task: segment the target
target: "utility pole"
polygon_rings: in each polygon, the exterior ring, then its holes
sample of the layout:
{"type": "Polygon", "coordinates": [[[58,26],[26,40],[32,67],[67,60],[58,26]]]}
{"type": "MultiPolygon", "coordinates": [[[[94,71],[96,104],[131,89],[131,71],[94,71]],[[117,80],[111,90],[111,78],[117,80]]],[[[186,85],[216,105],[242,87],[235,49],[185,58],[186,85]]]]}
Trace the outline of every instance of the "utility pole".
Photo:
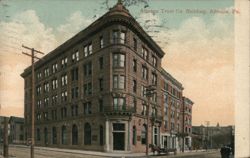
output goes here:
{"type": "Polygon", "coordinates": [[[4,138],[2,139],[4,139],[3,154],[4,158],[8,158],[8,118],[6,117],[4,117],[4,138]]]}
{"type": "Polygon", "coordinates": [[[37,59],[41,59],[37,57],[36,58],[35,53],[45,54],[43,52],[33,49],[35,48],[30,48],[26,46],[22,45],[22,47],[31,51],[31,54],[30,54],[23,52],[22,53],[30,57],[31,57],[32,74],[32,86],[31,84],[32,88],[32,98],[31,113],[32,117],[31,115],[31,148],[30,157],[33,158],[34,158],[34,150],[35,142],[34,137],[35,133],[34,126],[35,122],[34,124],[34,117],[35,109],[34,111],[35,97],[35,79],[34,64],[35,58],[37,59]]]}
{"type": "Polygon", "coordinates": [[[152,85],[149,85],[146,89],[146,94],[148,102],[147,111],[147,118],[146,133],[146,154],[148,157],[149,149],[149,137],[148,139],[149,135],[149,116],[150,118],[149,114],[150,102],[150,97],[153,97],[151,96],[155,93],[153,92],[157,89],[152,85]]]}

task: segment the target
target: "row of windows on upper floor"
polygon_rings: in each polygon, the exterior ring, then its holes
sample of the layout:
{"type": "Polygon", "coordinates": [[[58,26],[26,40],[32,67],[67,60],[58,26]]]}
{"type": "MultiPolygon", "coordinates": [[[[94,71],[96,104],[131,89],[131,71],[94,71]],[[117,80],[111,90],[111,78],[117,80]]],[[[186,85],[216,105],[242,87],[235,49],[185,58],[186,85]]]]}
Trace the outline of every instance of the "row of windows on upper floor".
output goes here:
{"type": "MultiPolygon", "coordinates": [[[[126,44],[126,32],[114,31],[112,33],[112,43],[116,44],[118,43],[122,44],[126,44]]],[[[85,58],[93,53],[93,49],[92,42],[91,42],[83,47],[83,52],[85,58]]],[[[150,53],[149,53],[148,49],[143,46],[140,53],[141,57],[147,61],[149,60],[150,53]]],[[[80,60],[79,50],[78,50],[71,54],[71,63],[74,63],[80,60]]],[[[62,69],[66,67],[67,67],[68,61],[68,56],[67,58],[66,56],[61,59],[61,67],[62,69]]],[[[51,70],[52,68],[52,74],[57,72],[58,70],[58,63],[56,62],[55,61],[52,65],[51,70]]],[[[133,49],[137,52],[138,47],[138,43],[136,38],[133,38],[133,49]]],[[[156,56],[152,54],[152,59],[151,64],[155,67],[157,67],[157,60],[156,56]]],[[[47,67],[45,68],[44,69],[44,77],[48,77],[50,74],[50,69],[51,68],[47,67]]],[[[99,45],[100,43],[99,48],[103,48],[105,43],[104,40],[103,36],[100,36],[99,41],[100,39],[99,45]]],[[[37,73],[37,78],[38,80],[42,78],[42,73],[41,71],[37,73]]],[[[117,60],[119,60],[123,61],[122,56],[117,60]]]]}
{"type": "Polygon", "coordinates": [[[182,103],[178,100],[177,100],[174,98],[165,93],[163,95],[164,99],[163,97],[164,101],[163,99],[164,103],[164,104],[167,108],[169,106],[167,105],[172,106],[178,108],[176,109],[181,108],[182,103]]]}
{"type": "MultiPolygon", "coordinates": [[[[98,103],[97,107],[98,105],[99,112],[110,111],[114,112],[115,111],[120,111],[118,112],[124,111],[137,112],[137,105],[137,101],[134,97],[132,104],[130,105],[126,104],[126,98],[122,97],[113,97],[113,106],[111,107],[104,107],[104,103],[103,99],[99,99],[98,103]]],[[[47,121],[50,120],[56,120],[58,119],[57,114],[58,114],[58,110],[56,109],[52,109],[50,112],[50,114],[48,111],[40,112],[41,104],[39,100],[38,103],[36,107],[37,108],[36,112],[37,111],[36,115],[37,121],[41,121],[42,119],[47,121]]],[[[79,116],[79,106],[76,104],[71,105],[73,106],[65,106],[60,108],[61,116],[60,118],[63,119],[70,116],[72,117],[77,116],[79,116]],[[69,110],[71,110],[71,115],[68,114],[69,110]]],[[[90,101],[83,103],[83,114],[86,115],[92,114],[93,110],[93,105],[91,101],[90,101]]],[[[146,116],[147,108],[147,107],[146,103],[142,102],[141,111],[140,109],[139,114],[146,116]]],[[[151,117],[158,116],[158,111],[156,107],[152,106],[150,112],[151,110],[151,117]]]]}
{"type": "Polygon", "coordinates": [[[164,90],[171,93],[172,95],[180,99],[181,99],[182,95],[181,97],[181,92],[172,86],[168,84],[170,83],[164,82],[164,90]]]}

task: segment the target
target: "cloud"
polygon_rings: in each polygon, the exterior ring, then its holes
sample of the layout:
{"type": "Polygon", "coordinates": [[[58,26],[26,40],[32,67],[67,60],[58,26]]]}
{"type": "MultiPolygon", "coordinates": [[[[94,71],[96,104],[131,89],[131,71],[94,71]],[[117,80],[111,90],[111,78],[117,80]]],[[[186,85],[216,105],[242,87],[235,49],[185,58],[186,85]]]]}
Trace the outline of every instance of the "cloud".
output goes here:
{"type": "MultiPolygon", "coordinates": [[[[165,45],[163,48],[166,54],[162,62],[164,68],[180,81],[182,82],[185,88],[184,90],[184,94],[192,99],[195,103],[193,117],[193,123],[197,125],[203,123],[207,120],[210,120],[214,125],[219,119],[221,124],[234,124],[234,102],[233,98],[234,90],[234,48],[233,27],[230,20],[225,20],[225,17],[221,16],[214,16],[211,22],[205,22],[201,17],[191,17],[183,22],[178,29],[170,30],[170,40],[169,45],[165,45]]],[[[164,40],[164,33],[161,33],[161,36],[159,40],[164,40]]]]}
{"type": "Polygon", "coordinates": [[[56,31],[57,31],[56,36],[58,40],[61,43],[67,40],[73,36],[77,33],[79,32],[89,25],[93,20],[91,20],[82,15],[82,13],[81,11],[77,11],[73,13],[66,19],[66,23],[59,26],[56,31]]]}

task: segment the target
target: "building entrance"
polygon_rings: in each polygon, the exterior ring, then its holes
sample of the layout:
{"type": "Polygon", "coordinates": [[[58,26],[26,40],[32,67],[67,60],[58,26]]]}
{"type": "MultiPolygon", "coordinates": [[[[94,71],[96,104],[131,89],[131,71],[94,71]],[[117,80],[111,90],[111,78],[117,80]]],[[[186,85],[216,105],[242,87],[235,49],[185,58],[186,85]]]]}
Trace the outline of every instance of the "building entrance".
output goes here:
{"type": "Polygon", "coordinates": [[[125,150],[125,124],[121,123],[113,123],[113,150],[125,150]]]}
{"type": "Polygon", "coordinates": [[[125,133],[123,132],[114,132],[113,135],[113,150],[125,150],[125,144],[124,146],[125,142],[125,133]]]}

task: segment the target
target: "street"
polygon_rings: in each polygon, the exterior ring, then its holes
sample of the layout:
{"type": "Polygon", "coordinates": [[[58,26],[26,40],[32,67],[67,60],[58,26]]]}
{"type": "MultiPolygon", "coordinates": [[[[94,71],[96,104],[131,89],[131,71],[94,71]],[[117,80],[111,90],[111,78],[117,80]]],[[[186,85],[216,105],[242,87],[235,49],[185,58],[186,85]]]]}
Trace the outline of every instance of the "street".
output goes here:
{"type": "MultiPolygon", "coordinates": [[[[43,148],[38,148],[36,149],[35,150],[35,158],[98,158],[109,157],[116,158],[125,157],[120,154],[120,156],[115,155],[113,156],[112,157],[113,153],[112,153],[108,156],[104,154],[98,156],[90,154],[95,152],[87,152],[87,151],[84,153],[80,151],[79,152],[75,150],[63,150],[61,149],[57,151],[57,149],[47,148],[49,149],[43,148]]],[[[205,151],[200,152],[180,153],[176,155],[167,155],[169,156],[164,155],[158,156],[151,156],[149,157],[156,158],[162,158],[166,157],[171,158],[220,158],[220,152],[218,151],[209,151],[205,152],[205,151]]],[[[14,146],[10,146],[9,151],[9,156],[14,158],[29,158],[30,156],[30,148],[26,146],[18,147],[14,146]]],[[[134,158],[135,156],[126,154],[125,158],[134,158]]],[[[135,157],[146,158],[146,157],[142,155],[140,156],[138,155],[135,157]]],[[[232,158],[234,157],[229,157],[232,158]]]]}

